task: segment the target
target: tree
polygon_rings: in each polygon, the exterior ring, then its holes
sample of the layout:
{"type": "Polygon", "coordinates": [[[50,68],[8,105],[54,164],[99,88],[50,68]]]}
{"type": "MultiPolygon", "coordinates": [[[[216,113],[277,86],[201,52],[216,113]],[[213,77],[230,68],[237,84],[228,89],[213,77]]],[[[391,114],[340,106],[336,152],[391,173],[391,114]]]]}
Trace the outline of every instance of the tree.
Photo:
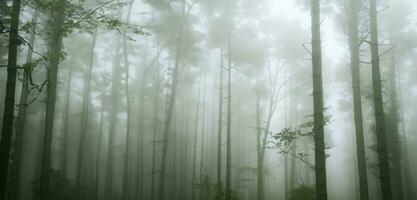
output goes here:
{"type": "Polygon", "coordinates": [[[375,113],[376,130],[377,146],[377,151],[379,163],[379,168],[380,184],[382,196],[383,200],[392,200],[391,183],[390,172],[388,154],[386,137],[385,118],[382,91],[382,85],[380,67],[380,62],[378,34],[378,24],[377,17],[376,0],[370,0],[370,8],[369,12],[370,16],[371,41],[372,71],[373,93],[373,98],[375,113]]]}
{"type": "Polygon", "coordinates": [[[357,161],[359,177],[360,199],[363,200],[368,200],[369,198],[367,175],[367,171],[364,139],[363,116],[361,97],[360,72],[360,60],[359,47],[360,45],[358,28],[360,5],[360,0],[350,0],[348,4],[348,8],[349,30],[348,34],[349,40],[350,55],[353,98],[354,117],[355,127],[357,161]]]}
{"type": "Polygon", "coordinates": [[[4,107],[2,130],[1,134],[0,149],[0,198],[1,200],[6,198],[6,193],[8,177],[9,161],[10,155],[11,139],[13,132],[14,113],[15,105],[16,76],[17,72],[17,59],[19,40],[19,28],[20,4],[20,0],[14,0],[13,3],[10,28],[9,33],[8,63],[7,64],[7,74],[6,93],[4,107]]]}
{"type": "Polygon", "coordinates": [[[46,115],[45,120],[45,129],[43,145],[41,168],[39,199],[48,199],[49,179],[50,164],[51,158],[51,153],[52,139],[54,119],[55,105],[57,93],[58,66],[61,60],[62,48],[62,42],[64,35],[64,27],[66,4],[66,0],[57,0],[53,5],[50,11],[51,23],[51,34],[49,40],[49,45],[48,54],[50,59],[47,71],[47,79],[48,83],[47,92],[46,115]]]}
{"type": "Polygon", "coordinates": [[[326,150],[324,135],[324,113],[323,96],[322,73],[322,64],[321,39],[320,28],[321,24],[320,17],[320,0],[311,0],[311,13],[312,21],[311,19],[312,37],[312,56],[313,78],[313,89],[314,111],[314,125],[313,129],[314,137],[315,163],[316,189],[316,193],[317,199],[323,200],[327,200],[327,192],[326,169],[326,155],[325,148],[326,150]]]}

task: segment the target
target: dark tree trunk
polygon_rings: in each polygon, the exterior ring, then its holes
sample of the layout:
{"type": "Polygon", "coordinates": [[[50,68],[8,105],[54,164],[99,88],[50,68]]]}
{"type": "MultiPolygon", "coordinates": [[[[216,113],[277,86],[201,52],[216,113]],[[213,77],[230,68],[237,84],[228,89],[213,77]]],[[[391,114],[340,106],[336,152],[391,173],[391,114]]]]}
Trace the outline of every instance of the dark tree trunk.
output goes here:
{"type": "Polygon", "coordinates": [[[59,0],[54,3],[54,8],[51,12],[52,23],[51,26],[52,31],[50,41],[49,51],[50,61],[49,66],[47,70],[47,79],[48,83],[47,92],[46,115],[45,120],[45,131],[43,145],[43,149],[41,165],[41,171],[40,184],[39,199],[47,199],[49,187],[49,175],[51,159],[51,152],[53,132],[55,105],[57,93],[58,75],[58,68],[60,61],[62,50],[62,41],[65,27],[64,27],[66,4],[66,0],[59,0]]]}
{"type": "Polygon", "coordinates": [[[6,193],[7,187],[10,151],[11,143],[11,139],[13,132],[14,111],[15,107],[15,94],[16,86],[17,64],[18,42],[19,44],[18,35],[19,27],[20,5],[20,0],[14,0],[13,5],[11,17],[11,23],[9,35],[8,63],[7,68],[7,74],[6,93],[5,98],[3,118],[1,138],[0,143],[0,199],[2,200],[6,198],[6,193]]]}
{"type": "Polygon", "coordinates": [[[378,26],[377,17],[376,0],[370,0],[370,17],[371,39],[372,68],[373,93],[373,97],[375,113],[376,130],[377,144],[377,151],[379,163],[379,170],[380,184],[382,196],[382,200],[392,200],[391,184],[389,162],[387,146],[386,134],[385,121],[385,116],[383,103],[382,88],[380,65],[380,60],[378,38],[378,26]]]}
{"type": "Polygon", "coordinates": [[[320,17],[320,0],[311,0],[311,13],[312,21],[311,19],[312,35],[312,54],[313,76],[313,88],[314,110],[314,126],[313,130],[314,134],[315,164],[316,188],[316,196],[318,200],[327,200],[327,192],[326,169],[326,159],[324,131],[324,124],[325,126],[324,117],[323,92],[322,77],[322,54],[321,50],[320,17]]]}
{"type": "Polygon", "coordinates": [[[352,84],[353,98],[354,116],[355,128],[357,161],[359,178],[360,198],[362,200],[369,200],[368,183],[367,174],[366,159],[364,137],[363,119],[362,117],[363,115],[361,99],[360,72],[359,35],[358,28],[358,24],[359,20],[358,18],[360,7],[360,0],[350,0],[349,3],[349,9],[348,13],[349,21],[349,30],[348,34],[349,38],[350,58],[351,62],[351,70],[352,84]]]}
{"type": "MultiPolygon", "coordinates": [[[[20,95],[18,113],[16,125],[16,132],[14,148],[14,156],[10,176],[8,199],[20,199],[20,174],[22,157],[23,149],[23,140],[25,131],[26,117],[27,101],[29,93],[29,77],[31,72],[25,68],[24,70],[22,84],[22,89],[20,95]]],[[[32,20],[33,27],[32,27],[30,36],[29,41],[30,46],[34,47],[36,26],[38,15],[37,11],[35,11],[32,20]]],[[[28,48],[26,63],[28,65],[32,64],[33,56],[33,50],[30,48],[28,48]]]]}

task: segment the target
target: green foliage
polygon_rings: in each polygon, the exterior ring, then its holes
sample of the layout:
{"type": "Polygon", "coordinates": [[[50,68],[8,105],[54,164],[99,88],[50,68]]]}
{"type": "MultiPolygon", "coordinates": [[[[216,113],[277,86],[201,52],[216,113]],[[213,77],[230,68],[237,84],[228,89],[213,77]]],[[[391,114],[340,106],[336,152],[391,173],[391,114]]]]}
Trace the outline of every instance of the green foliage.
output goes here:
{"type": "Polygon", "coordinates": [[[294,189],[289,192],[289,200],[316,200],[316,197],[315,188],[305,185],[300,185],[300,186],[294,189]]]}

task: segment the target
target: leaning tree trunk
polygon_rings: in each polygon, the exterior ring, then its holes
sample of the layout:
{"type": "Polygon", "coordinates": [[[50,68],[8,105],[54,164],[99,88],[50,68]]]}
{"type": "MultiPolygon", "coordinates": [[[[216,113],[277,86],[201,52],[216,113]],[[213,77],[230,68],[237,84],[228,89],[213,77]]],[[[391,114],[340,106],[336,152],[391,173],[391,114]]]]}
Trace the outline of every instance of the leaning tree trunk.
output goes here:
{"type": "Polygon", "coordinates": [[[39,199],[47,199],[48,192],[49,188],[49,176],[51,157],[51,153],[54,119],[56,96],[57,96],[58,72],[58,68],[62,51],[62,43],[64,31],[65,12],[66,6],[66,0],[59,0],[55,2],[53,11],[51,9],[51,15],[52,21],[51,28],[52,30],[49,47],[49,56],[50,61],[49,66],[47,70],[47,79],[48,83],[47,92],[46,115],[45,122],[45,132],[44,136],[42,157],[41,166],[40,188],[39,193],[39,199]]]}
{"type": "Polygon", "coordinates": [[[20,5],[20,0],[14,0],[13,5],[11,19],[11,23],[9,35],[8,65],[7,66],[7,76],[6,91],[4,107],[3,120],[0,147],[0,200],[5,199],[6,195],[9,162],[11,142],[11,138],[13,133],[13,123],[14,119],[15,99],[16,81],[17,71],[17,61],[18,45],[19,41],[18,36],[19,27],[20,5]]]}
{"type": "MultiPolygon", "coordinates": [[[[23,75],[22,86],[19,103],[18,113],[16,125],[15,142],[13,152],[14,155],[13,162],[10,174],[10,178],[8,195],[8,199],[20,199],[20,175],[21,165],[23,146],[23,141],[25,129],[26,115],[27,101],[29,93],[29,77],[31,72],[29,68],[25,68],[23,75]]],[[[31,30],[31,34],[29,40],[29,45],[33,48],[28,48],[27,56],[26,61],[26,65],[31,65],[33,58],[33,49],[35,40],[35,36],[36,26],[38,15],[37,11],[35,11],[32,21],[33,26],[31,30]]]]}
{"type": "Polygon", "coordinates": [[[362,119],[363,114],[361,100],[360,72],[359,36],[358,29],[358,24],[359,20],[358,18],[360,7],[360,0],[349,0],[349,9],[348,13],[349,19],[349,33],[348,31],[351,65],[352,88],[353,94],[354,120],[355,124],[355,128],[357,161],[359,177],[360,199],[363,200],[368,200],[369,198],[367,175],[366,159],[364,138],[363,117],[362,119]]]}
{"type": "Polygon", "coordinates": [[[318,200],[327,200],[327,192],[326,169],[326,159],[324,131],[324,113],[323,96],[322,73],[321,43],[320,26],[320,0],[311,0],[311,13],[312,21],[311,19],[312,35],[312,54],[313,76],[313,88],[314,110],[314,126],[313,130],[314,134],[315,164],[316,188],[316,196],[318,200]]]}
{"type": "Polygon", "coordinates": [[[381,75],[380,66],[380,60],[378,38],[378,30],[377,17],[376,0],[370,0],[370,17],[371,39],[372,68],[373,93],[373,97],[375,113],[376,130],[377,144],[377,149],[379,164],[379,170],[380,184],[382,196],[382,200],[392,200],[391,184],[388,153],[386,137],[385,118],[384,108],[383,104],[382,87],[381,75]]]}

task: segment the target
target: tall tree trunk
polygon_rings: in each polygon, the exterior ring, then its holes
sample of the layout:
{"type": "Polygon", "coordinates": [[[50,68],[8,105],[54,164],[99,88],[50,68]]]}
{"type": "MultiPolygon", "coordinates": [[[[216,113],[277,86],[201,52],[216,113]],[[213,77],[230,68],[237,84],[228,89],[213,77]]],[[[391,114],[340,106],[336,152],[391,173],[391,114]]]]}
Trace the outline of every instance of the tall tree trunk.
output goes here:
{"type": "Polygon", "coordinates": [[[159,117],[158,112],[159,114],[159,110],[160,82],[160,77],[161,79],[160,72],[160,59],[158,54],[157,59],[157,61],[156,59],[157,65],[155,83],[156,90],[155,91],[154,98],[153,98],[155,103],[154,110],[153,128],[152,155],[152,163],[151,184],[151,191],[150,200],[154,200],[155,182],[155,175],[156,171],[155,167],[156,163],[156,147],[157,141],[158,135],[157,137],[158,132],[159,122],[159,117]]]}
{"type": "MultiPolygon", "coordinates": [[[[8,199],[20,199],[20,176],[22,156],[23,146],[23,141],[25,129],[26,117],[27,100],[29,93],[29,77],[31,72],[30,69],[25,68],[24,70],[22,84],[22,89],[20,95],[19,105],[16,126],[16,132],[14,148],[14,156],[10,176],[8,199]]],[[[29,44],[32,48],[34,47],[36,26],[38,15],[36,9],[33,15],[32,22],[33,26],[31,30],[31,34],[29,40],[29,44]]],[[[33,50],[30,48],[28,48],[26,62],[27,65],[31,65],[33,58],[33,50]]]]}
{"type": "Polygon", "coordinates": [[[0,199],[2,200],[6,198],[6,193],[7,187],[10,151],[11,143],[11,139],[13,132],[14,111],[15,107],[15,93],[16,87],[17,65],[17,53],[19,40],[18,39],[20,8],[20,0],[14,0],[13,5],[11,17],[11,23],[9,35],[8,63],[7,68],[7,74],[6,91],[3,117],[2,130],[0,144],[0,199]]]}
{"type": "MultiPolygon", "coordinates": [[[[131,133],[131,102],[129,86],[130,68],[128,57],[127,41],[125,38],[123,41],[123,51],[125,71],[125,84],[124,86],[126,102],[126,111],[127,115],[125,146],[124,158],[124,162],[122,190],[122,195],[124,200],[126,200],[130,199],[130,174],[129,169],[130,161],[129,163],[130,157],[130,153],[131,149],[130,145],[131,133]]],[[[128,12],[127,17],[127,24],[131,23],[130,22],[131,13],[134,1],[135,0],[131,0],[129,4],[128,12]]]]}
{"type": "Polygon", "coordinates": [[[349,21],[349,33],[348,31],[350,53],[352,86],[353,96],[354,117],[355,127],[357,162],[359,178],[360,198],[362,200],[369,200],[368,183],[367,174],[366,159],[364,138],[363,117],[362,119],[363,114],[361,100],[360,72],[360,65],[359,42],[358,24],[359,20],[358,17],[360,9],[360,0],[349,0],[349,9],[348,13],[349,21]]]}
{"type": "Polygon", "coordinates": [[[231,103],[232,99],[231,94],[231,87],[232,65],[232,41],[231,43],[232,38],[232,34],[230,30],[229,29],[228,42],[228,76],[227,97],[227,117],[226,138],[226,189],[226,200],[231,200],[232,198],[231,177],[231,169],[232,165],[231,158],[231,118],[231,103]]]}
{"type": "Polygon", "coordinates": [[[196,199],[196,189],[194,185],[196,184],[196,177],[197,151],[198,132],[199,118],[200,103],[201,89],[201,79],[202,77],[200,76],[197,100],[195,122],[194,134],[193,143],[193,154],[192,169],[191,188],[192,188],[191,195],[191,199],[196,199]]]}
{"type": "Polygon", "coordinates": [[[48,83],[47,92],[46,115],[45,120],[45,132],[44,136],[42,157],[41,166],[40,188],[39,195],[40,199],[47,199],[49,187],[49,176],[51,157],[51,152],[53,132],[55,105],[57,93],[58,75],[58,68],[62,51],[62,43],[64,31],[65,27],[64,27],[66,4],[66,0],[59,0],[55,2],[55,3],[51,12],[52,23],[51,26],[52,31],[50,40],[50,44],[48,52],[50,61],[49,66],[47,70],[47,79],[48,83]]]}
{"type": "Polygon", "coordinates": [[[387,137],[389,138],[388,150],[391,155],[390,155],[393,170],[391,172],[393,179],[393,197],[397,200],[404,200],[403,188],[404,189],[403,185],[402,153],[399,130],[399,120],[397,92],[396,72],[396,68],[394,50],[392,50],[391,55],[391,61],[389,77],[390,86],[389,99],[390,105],[388,113],[387,127],[389,128],[387,137]]]}
{"type": "Polygon", "coordinates": [[[62,162],[62,166],[61,168],[63,176],[67,177],[68,157],[68,151],[69,131],[69,119],[70,113],[69,115],[70,109],[70,105],[71,95],[72,97],[71,89],[73,77],[73,73],[74,69],[73,62],[70,62],[70,65],[67,67],[69,68],[67,74],[66,81],[67,79],[67,85],[65,89],[66,93],[65,105],[64,107],[62,123],[62,138],[63,136],[62,143],[62,162]]]}
{"type": "Polygon", "coordinates": [[[142,199],[143,197],[143,189],[144,183],[143,185],[144,169],[144,129],[145,107],[146,79],[147,71],[148,43],[148,39],[146,39],[145,46],[145,52],[143,56],[143,61],[144,63],[142,67],[140,76],[138,75],[140,78],[139,104],[139,109],[138,132],[138,144],[137,163],[138,169],[136,181],[137,185],[136,194],[136,199],[142,199]]]}
{"type": "Polygon", "coordinates": [[[162,143],[162,148],[161,165],[160,169],[159,192],[159,200],[163,200],[164,198],[166,168],[167,162],[167,156],[169,135],[172,118],[174,108],[176,100],[177,87],[178,83],[179,70],[181,62],[182,52],[182,44],[184,27],[185,15],[185,7],[186,5],[185,0],[183,0],[182,5],[182,11],[177,38],[177,45],[176,50],[175,63],[173,71],[172,80],[168,102],[168,106],[165,120],[164,127],[162,143]]]}
{"type": "Polygon", "coordinates": [[[118,99],[120,84],[121,75],[119,70],[120,66],[120,38],[118,38],[116,43],[116,47],[114,60],[112,72],[112,76],[111,99],[111,105],[109,115],[110,115],[109,120],[108,144],[108,150],[107,155],[105,190],[106,193],[105,198],[109,200],[113,199],[113,185],[114,163],[114,142],[116,138],[116,128],[118,119],[117,115],[119,110],[119,103],[118,99]]]}
{"type": "Polygon", "coordinates": [[[200,186],[200,200],[204,200],[207,194],[205,190],[206,186],[204,182],[204,148],[206,143],[205,140],[205,125],[206,119],[205,121],[206,102],[206,90],[207,86],[206,82],[207,78],[204,76],[203,94],[202,103],[203,108],[202,109],[202,117],[201,136],[200,155],[200,178],[199,182],[200,186]]]}
{"type": "MultiPolygon", "coordinates": [[[[401,136],[400,136],[403,142],[403,161],[405,185],[406,195],[406,199],[415,199],[414,186],[412,179],[412,173],[410,167],[410,163],[408,150],[408,146],[407,131],[405,123],[404,109],[401,103],[400,105],[399,103],[400,118],[399,120],[401,124],[402,133],[401,136]]],[[[396,78],[398,85],[398,100],[399,102],[403,102],[402,99],[402,86],[400,76],[400,71],[398,70],[396,74],[396,78]]]]}
{"type": "MultiPolygon", "coordinates": [[[[123,43],[125,70],[125,89],[124,87],[126,98],[126,107],[127,117],[125,145],[124,159],[123,180],[122,191],[123,199],[125,200],[130,199],[130,191],[129,186],[130,181],[129,174],[130,176],[129,169],[130,152],[131,126],[131,103],[129,86],[130,68],[128,59],[127,42],[128,41],[124,40],[123,43]]],[[[131,7],[130,5],[128,16],[129,14],[130,16],[131,7]]]]}
{"type": "MultiPolygon", "coordinates": [[[[84,158],[85,149],[85,145],[86,135],[88,131],[89,115],[89,110],[91,95],[91,87],[92,73],[94,62],[94,52],[96,44],[97,38],[97,28],[93,35],[93,39],[90,54],[89,66],[85,75],[85,86],[83,96],[82,114],[81,121],[81,130],[79,139],[78,144],[79,144],[78,149],[77,161],[76,178],[76,185],[79,190],[82,183],[81,177],[82,179],[82,170],[84,158]]],[[[85,197],[80,196],[81,199],[85,197]]]]}
{"type": "MultiPolygon", "coordinates": [[[[101,149],[103,142],[103,135],[104,117],[104,109],[102,106],[100,113],[100,126],[98,134],[99,134],[98,143],[96,151],[95,162],[95,179],[94,183],[95,189],[95,200],[98,200],[99,198],[99,184],[100,166],[101,149]]],[[[102,99],[101,105],[104,106],[103,100],[102,99]]]]}
{"type": "Polygon", "coordinates": [[[257,158],[257,200],[263,200],[264,198],[264,181],[263,176],[264,170],[263,161],[264,157],[262,154],[262,146],[263,148],[262,142],[262,138],[261,140],[262,135],[261,118],[260,114],[261,110],[260,100],[260,96],[259,92],[260,88],[258,88],[259,84],[258,82],[260,77],[257,78],[256,97],[256,134],[257,158]]]}
{"type": "Polygon", "coordinates": [[[316,187],[316,196],[318,200],[327,200],[327,192],[326,169],[326,159],[324,131],[324,113],[323,96],[322,73],[322,55],[321,51],[320,16],[320,0],[311,0],[311,11],[312,43],[312,54],[313,76],[313,88],[314,110],[314,126],[313,130],[314,134],[315,158],[315,165],[316,187]]]}
{"type": "MultiPolygon", "coordinates": [[[[220,49],[220,53],[219,82],[219,91],[218,106],[219,106],[218,110],[217,139],[217,189],[217,193],[220,193],[222,189],[222,179],[221,175],[222,169],[222,139],[223,119],[223,66],[223,56],[224,58],[223,52],[223,48],[220,49]]],[[[218,195],[220,194],[215,194],[218,195]]]]}
{"type": "Polygon", "coordinates": [[[382,195],[383,200],[392,200],[391,184],[388,153],[386,137],[385,118],[384,108],[383,103],[382,88],[380,66],[380,60],[378,38],[378,30],[377,17],[376,0],[370,0],[370,17],[371,39],[372,68],[373,94],[374,105],[375,113],[376,131],[377,143],[377,149],[379,164],[379,170],[380,184],[382,195]]]}

